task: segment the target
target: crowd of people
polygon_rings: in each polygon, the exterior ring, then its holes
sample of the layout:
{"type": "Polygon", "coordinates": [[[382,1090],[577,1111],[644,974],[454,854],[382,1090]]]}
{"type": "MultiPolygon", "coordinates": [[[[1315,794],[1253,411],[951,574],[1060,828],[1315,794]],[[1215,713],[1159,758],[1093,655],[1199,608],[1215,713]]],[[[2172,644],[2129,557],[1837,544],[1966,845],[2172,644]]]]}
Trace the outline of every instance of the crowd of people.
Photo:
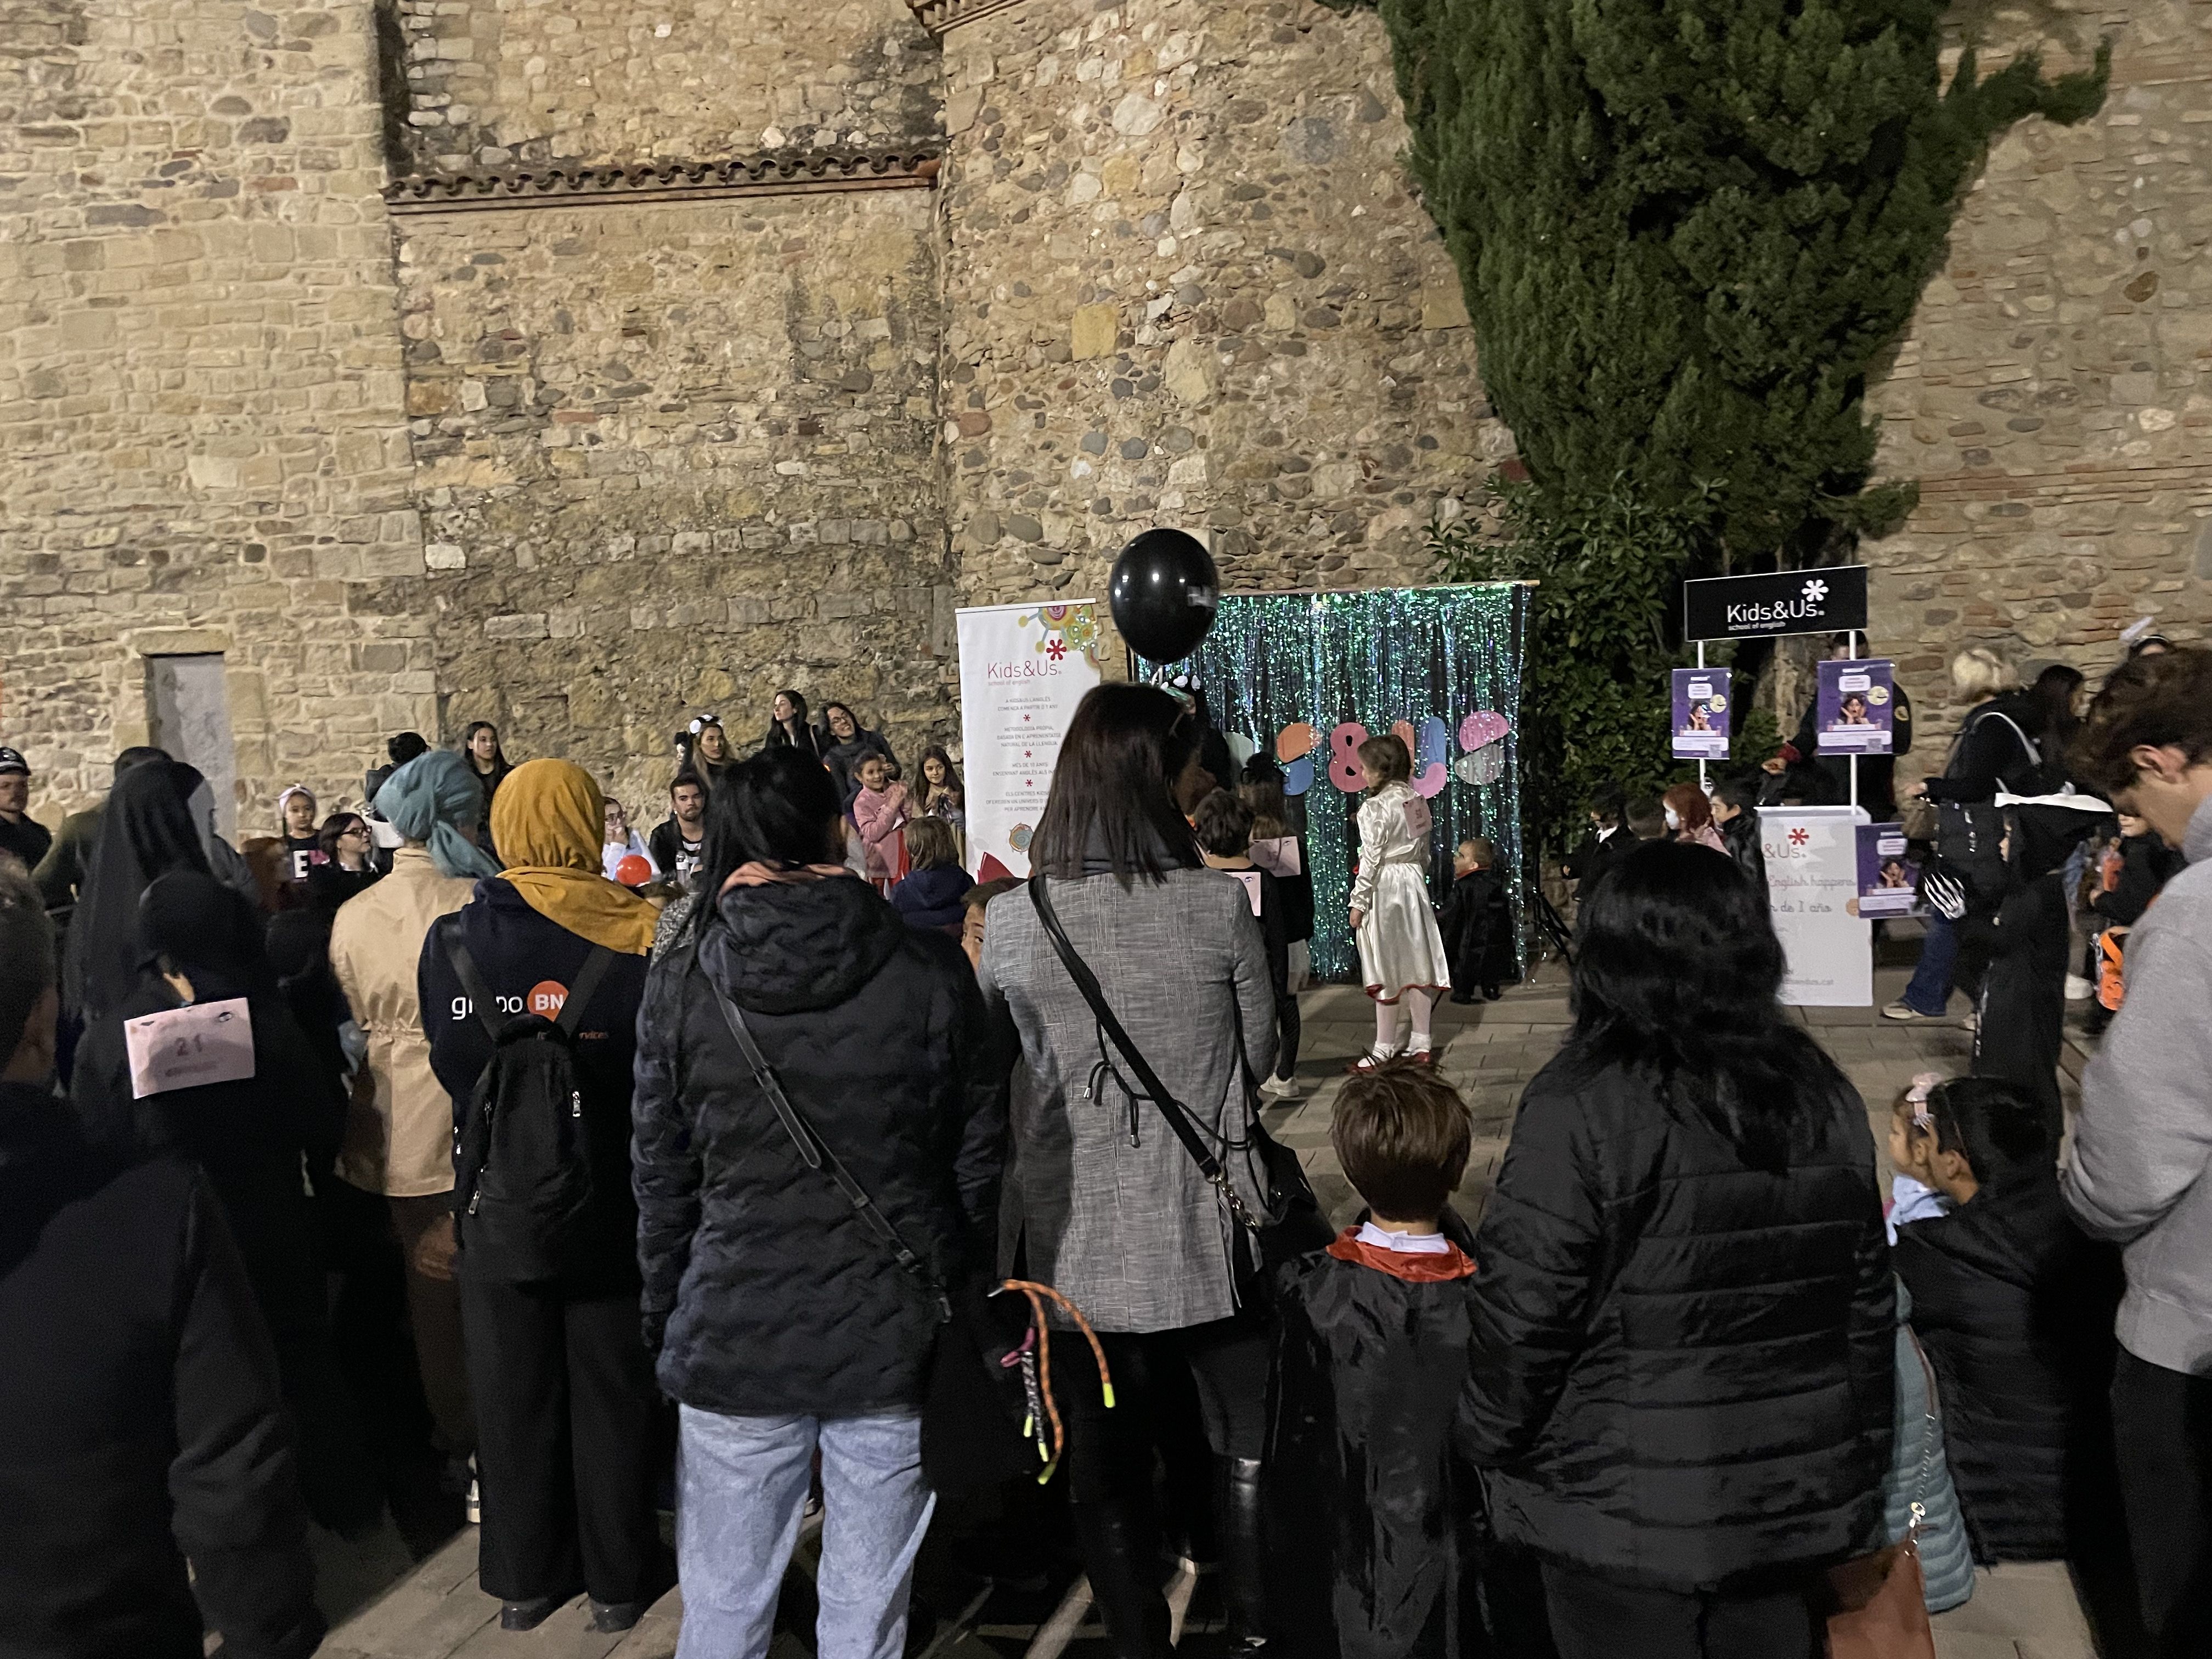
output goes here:
{"type": "Polygon", "coordinates": [[[626,1630],[680,1577],[684,1659],[764,1655],[803,1514],[823,1510],[817,1644],[826,1659],[896,1659],[933,1548],[987,1576],[1064,1536],[1121,1659],[1164,1659],[1175,1559],[1214,1560],[1225,1643],[1240,1654],[1816,1656],[1856,1565],[1917,1535],[1929,1607],[1964,1598],[1972,1561],[2074,1560],[2110,1651],[2202,1654],[2212,1631],[2212,963],[2196,865],[2212,844],[2212,653],[2148,650],[2118,669],[2080,717],[2081,680],[2045,696],[1978,649],[1952,670],[1972,713],[1923,795],[1946,806],[1929,856],[1972,894],[1892,1017],[1927,1018],[1958,980],[1980,992],[1970,1074],[1922,1077],[1892,1103],[1885,1196],[1865,1102],[1802,1024],[1785,1015],[1758,826],[1760,804],[1833,787],[1802,752],[1749,776],[1595,804],[1577,878],[1571,1027],[1526,1091],[1493,1191],[1473,1225],[1453,1207],[1472,1143],[1468,1108],[1436,1067],[1435,1001],[1494,1000],[1517,970],[1510,884],[1480,837],[1430,878],[1431,820],[1396,737],[1363,745],[1358,872],[1345,892],[1315,893],[1299,808],[1265,758],[1237,769],[1196,697],[1141,684],[1097,687],[1068,727],[1024,881],[968,874],[958,769],[936,746],[912,770],[844,704],[778,693],[761,744],[741,756],[712,714],[680,733],[666,817],[648,830],[569,761],[512,761],[482,720],[451,750],[401,733],[352,811],[287,789],[270,834],[228,845],[200,774],[154,749],[125,751],[106,802],[47,834],[27,817],[28,763],[0,748],[0,1348],[40,1360],[0,1368],[0,1577],[14,1651],[66,1656],[307,1655],[319,1641],[307,1522],[355,1536],[389,1518],[419,1553],[480,1518],[480,1582],[520,1631],[584,1594],[596,1630],[626,1630]],[[1376,1028],[1336,1098],[1330,1139],[1364,1210],[1331,1234],[1260,1112],[1297,1095],[1304,948],[1319,902],[1345,908],[1376,1028]],[[2069,1127],[2044,1042],[2069,969],[2069,865],[2085,885],[2113,1011],[2069,1127]],[[981,1292],[1008,1280],[1040,1310],[1016,1336],[981,1292]],[[964,1366],[1018,1409],[956,1399],[964,1366]],[[2124,819],[2058,803],[2075,779],[2124,819]]]}

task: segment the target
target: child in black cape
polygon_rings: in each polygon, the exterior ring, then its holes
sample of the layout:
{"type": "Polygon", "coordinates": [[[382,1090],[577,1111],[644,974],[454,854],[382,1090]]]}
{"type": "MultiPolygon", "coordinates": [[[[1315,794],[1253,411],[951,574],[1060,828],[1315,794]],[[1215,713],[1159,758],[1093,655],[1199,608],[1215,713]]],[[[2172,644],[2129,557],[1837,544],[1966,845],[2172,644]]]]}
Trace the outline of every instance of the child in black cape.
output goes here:
{"type": "Polygon", "coordinates": [[[1349,1079],[1337,1102],[1330,1137],[1348,1178],[1370,1206],[1362,1220],[1326,1249],[1279,1270],[1276,1389],[1267,1461],[1270,1649],[1298,1659],[1450,1659],[1495,1654],[1543,1659],[1552,1651],[1540,1622],[1526,1629],[1519,1598],[1483,1548],[1480,1484],[1452,1451],[1455,1413],[1468,1370],[1472,1236],[1448,1203],[1469,1158],[1472,1119],[1463,1101],[1431,1067],[1401,1057],[1349,1079]]]}
{"type": "Polygon", "coordinates": [[[1492,842],[1476,836],[1460,842],[1455,856],[1453,884],[1443,902],[1440,922],[1452,980],[1451,1000],[1458,1005],[1499,999],[1503,982],[1517,975],[1512,917],[1492,842]]]}

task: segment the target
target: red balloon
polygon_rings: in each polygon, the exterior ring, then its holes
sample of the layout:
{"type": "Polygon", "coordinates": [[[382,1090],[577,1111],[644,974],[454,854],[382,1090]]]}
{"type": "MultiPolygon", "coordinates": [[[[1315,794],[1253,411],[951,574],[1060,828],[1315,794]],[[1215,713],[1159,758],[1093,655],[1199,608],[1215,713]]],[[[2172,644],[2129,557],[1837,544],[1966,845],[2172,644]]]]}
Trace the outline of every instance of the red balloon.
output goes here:
{"type": "Polygon", "coordinates": [[[653,879],[653,869],[650,860],[642,855],[634,853],[624,855],[616,865],[616,878],[621,884],[632,889],[641,887],[653,879]]]}

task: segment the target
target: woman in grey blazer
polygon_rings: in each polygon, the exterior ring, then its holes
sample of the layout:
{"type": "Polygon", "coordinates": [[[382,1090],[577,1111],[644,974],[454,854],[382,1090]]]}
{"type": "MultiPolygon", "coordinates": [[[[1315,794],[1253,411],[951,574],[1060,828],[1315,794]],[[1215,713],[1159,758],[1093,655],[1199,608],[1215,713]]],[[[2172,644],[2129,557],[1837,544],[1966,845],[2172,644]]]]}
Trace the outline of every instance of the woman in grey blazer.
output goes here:
{"type": "MultiPolygon", "coordinates": [[[[1264,1637],[1259,1491],[1269,1364],[1269,1335],[1236,1281],[1232,1218],[1152,1103],[1139,1095],[1047,935],[1026,888],[991,906],[980,973],[986,1000],[1012,1013],[1027,1066],[1014,1109],[1015,1170],[1006,1192],[1026,1273],[1068,1296],[1098,1331],[1114,1375],[1119,1408],[1108,1413],[1090,1367],[1071,1363],[1059,1383],[1069,1424],[1068,1476],[1079,1546],[1118,1659],[1160,1659],[1168,1653],[1169,1612],[1160,1589],[1166,1558],[1152,1492],[1149,1395],[1179,1369],[1194,1379],[1208,1440],[1223,1469],[1217,1504],[1232,1645],[1257,1644],[1264,1637]]],[[[1260,929],[1242,884],[1204,867],[1183,813],[1181,791],[1194,785],[1200,730],[1179,702],[1155,688],[1115,684],[1089,692],[1071,722],[1030,854],[1062,925],[1138,1049],[1201,1127],[1243,1197],[1255,1200],[1265,1188],[1246,1151],[1251,1081],[1269,1073],[1275,1045],[1273,995],[1260,929]]]]}

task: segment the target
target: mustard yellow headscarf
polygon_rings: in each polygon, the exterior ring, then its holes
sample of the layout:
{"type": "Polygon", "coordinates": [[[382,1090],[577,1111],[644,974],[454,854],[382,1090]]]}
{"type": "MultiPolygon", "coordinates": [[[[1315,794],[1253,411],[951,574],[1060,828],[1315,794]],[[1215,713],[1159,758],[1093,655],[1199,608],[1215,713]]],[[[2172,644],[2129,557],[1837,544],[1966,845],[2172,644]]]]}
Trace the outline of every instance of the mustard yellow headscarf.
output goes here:
{"type": "Polygon", "coordinates": [[[492,801],[491,826],[494,843],[508,866],[501,872],[533,909],[571,932],[617,952],[643,955],[650,950],[659,913],[650,902],[604,877],[600,848],[604,840],[603,796],[588,773],[569,762],[540,758],[526,763],[509,774],[492,801]]]}

